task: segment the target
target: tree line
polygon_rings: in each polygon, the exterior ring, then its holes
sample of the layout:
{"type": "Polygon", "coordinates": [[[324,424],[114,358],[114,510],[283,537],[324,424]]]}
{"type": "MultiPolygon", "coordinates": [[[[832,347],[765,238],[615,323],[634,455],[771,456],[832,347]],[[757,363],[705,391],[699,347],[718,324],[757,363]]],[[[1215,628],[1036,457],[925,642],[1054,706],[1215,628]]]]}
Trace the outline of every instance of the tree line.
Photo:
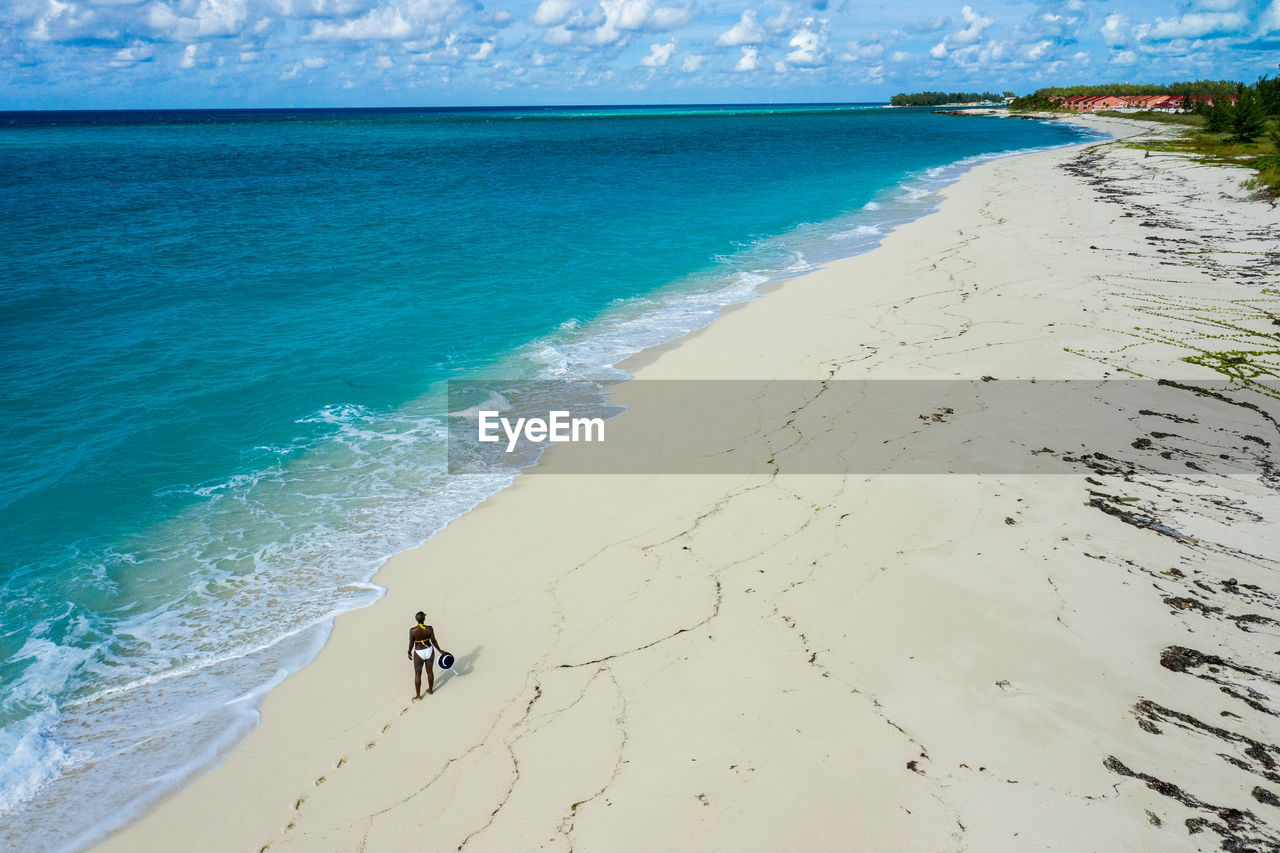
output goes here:
{"type": "Polygon", "coordinates": [[[1002,102],[1005,96],[1013,96],[1014,92],[1007,92],[1003,94],[988,92],[981,93],[971,92],[953,92],[925,91],[914,93],[899,93],[892,96],[890,100],[891,105],[898,106],[938,106],[947,104],[968,103],[988,101],[993,102],[1002,102]]]}
{"type": "Polygon", "coordinates": [[[1028,98],[1047,101],[1056,97],[1099,96],[1177,95],[1226,95],[1235,94],[1239,85],[1239,81],[1229,80],[1196,80],[1163,84],[1139,84],[1115,83],[1096,85],[1080,85],[1061,87],[1047,87],[1039,89],[1024,98],[1028,98]]]}

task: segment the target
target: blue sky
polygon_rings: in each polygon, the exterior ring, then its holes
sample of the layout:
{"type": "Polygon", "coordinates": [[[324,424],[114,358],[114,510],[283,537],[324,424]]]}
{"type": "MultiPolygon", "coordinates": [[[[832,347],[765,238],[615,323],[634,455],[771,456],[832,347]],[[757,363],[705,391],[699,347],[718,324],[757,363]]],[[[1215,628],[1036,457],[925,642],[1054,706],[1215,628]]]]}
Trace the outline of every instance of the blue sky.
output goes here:
{"type": "Polygon", "coordinates": [[[540,0],[0,0],[0,109],[155,107],[457,105],[882,100],[894,92],[930,88],[1028,91],[1042,85],[1113,81],[1156,82],[1199,77],[1253,79],[1280,63],[1280,0],[1084,0],[933,2],[856,2],[852,0],[540,0]]]}

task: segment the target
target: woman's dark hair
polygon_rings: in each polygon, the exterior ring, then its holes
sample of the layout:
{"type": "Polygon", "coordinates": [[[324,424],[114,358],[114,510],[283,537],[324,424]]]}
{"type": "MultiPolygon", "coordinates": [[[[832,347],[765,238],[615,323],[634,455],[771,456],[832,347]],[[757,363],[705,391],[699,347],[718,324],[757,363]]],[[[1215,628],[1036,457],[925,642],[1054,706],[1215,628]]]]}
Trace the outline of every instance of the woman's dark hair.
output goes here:
{"type": "Polygon", "coordinates": [[[424,622],[425,618],[425,612],[419,611],[415,617],[419,623],[424,622]]]}

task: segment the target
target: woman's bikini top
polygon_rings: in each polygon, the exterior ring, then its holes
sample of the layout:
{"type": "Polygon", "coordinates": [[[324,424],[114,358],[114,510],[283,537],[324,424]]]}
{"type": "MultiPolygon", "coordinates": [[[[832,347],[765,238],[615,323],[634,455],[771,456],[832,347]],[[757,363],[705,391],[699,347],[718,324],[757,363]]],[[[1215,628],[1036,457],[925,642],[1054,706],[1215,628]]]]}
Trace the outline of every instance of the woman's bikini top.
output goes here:
{"type": "MultiPolygon", "coordinates": [[[[413,641],[415,645],[424,647],[430,645],[430,639],[429,637],[426,639],[421,639],[413,641]]],[[[418,623],[418,627],[422,628],[427,631],[427,626],[423,625],[422,623],[418,623]]]]}

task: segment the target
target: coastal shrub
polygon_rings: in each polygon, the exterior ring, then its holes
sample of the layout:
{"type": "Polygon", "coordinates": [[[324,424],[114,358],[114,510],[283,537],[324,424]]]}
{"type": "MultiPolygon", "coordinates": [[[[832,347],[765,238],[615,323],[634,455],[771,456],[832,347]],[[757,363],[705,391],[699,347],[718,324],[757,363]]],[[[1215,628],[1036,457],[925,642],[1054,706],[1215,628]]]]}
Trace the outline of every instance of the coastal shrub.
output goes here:
{"type": "Polygon", "coordinates": [[[1242,87],[1235,107],[1231,111],[1230,131],[1234,140],[1240,142],[1252,142],[1262,135],[1266,126],[1265,114],[1253,87],[1242,87]]]}
{"type": "Polygon", "coordinates": [[[1258,97],[1259,104],[1265,114],[1274,117],[1280,116],[1280,78],[1273,78],[1263,74],[1258,80],[1254,87],[1258,97]]]}
{"type": "Polygon", "coordinates": [[[1094,114],[1101,116],[1127,118],[1166,124],[1172,124],[1193,127],[1203,127],[1205,120],[1202,115],[1191,113],[1169,113],[1150,111],[1144,111],[1131,113],[1112,110],[1103,110],[1094,114]]]}
{"type": "Polygon", "coordinates": [[[1212,105],[1208,107],[1205,113],[1205,129],[1211,133],[1225,133],[1231,130],[1233,126],[1234,110],[1229,102],[1224,97],[1214,101],[1212,105]]]}
{"type": "Polygon", "coordinates": [[[954,92],[926,91],[915,93],[899,93],[892,96],[890,100],[891,105],[898,106],[939,106],[949,104],[984,102],[1002,102],[1003,96],[990,92],[979,93],[973,92],[954,92]]]}
{"type": "Polygon", "coordinates": [[[1265,192],[1275,197],[1280,190],[1280,156],[1266,156],[1255,159],[1250,165],[1257,170],[1257,174],[1243,183],[1244,188],[1265,192]]]}

